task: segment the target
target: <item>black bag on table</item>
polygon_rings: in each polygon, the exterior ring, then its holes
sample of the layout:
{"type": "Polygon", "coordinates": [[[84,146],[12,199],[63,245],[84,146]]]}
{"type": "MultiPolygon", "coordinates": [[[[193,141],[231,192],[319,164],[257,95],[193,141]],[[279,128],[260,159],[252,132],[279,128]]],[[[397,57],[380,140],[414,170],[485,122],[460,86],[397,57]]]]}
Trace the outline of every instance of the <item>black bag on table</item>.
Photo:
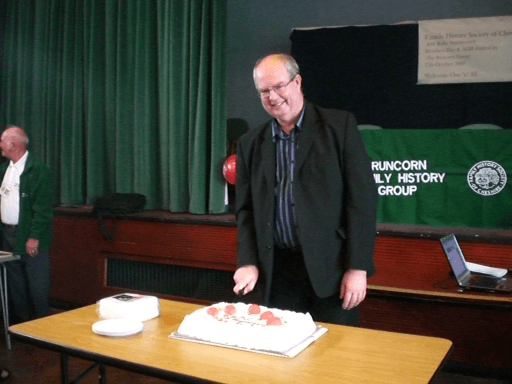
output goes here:
{"type": "Polygon", "coordinates": [[[105,226],[104,216],[129,214],[139,212],[143,210],[146,203],[146,198],[144,195],[135,193],[115,193],[108,197],[100,197],[94,202],[92,213],[98,216],[100,228],[100,230],[105,237],[111,242],[114,240],[114,230],[110,233],[105,226]]]}

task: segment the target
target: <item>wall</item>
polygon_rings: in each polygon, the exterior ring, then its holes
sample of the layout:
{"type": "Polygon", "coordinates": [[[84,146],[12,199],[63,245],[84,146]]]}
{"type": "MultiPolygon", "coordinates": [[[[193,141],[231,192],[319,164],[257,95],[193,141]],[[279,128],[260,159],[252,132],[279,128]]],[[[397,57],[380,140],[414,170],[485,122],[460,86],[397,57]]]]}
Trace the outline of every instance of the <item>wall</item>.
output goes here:
{"type": "Polygon", "coordinates": [[[252,79],[252,69],[257,59],[266,54],[278,51],[290,52],[291,45],[289,37],[293,28],[353,25],[393,24],[402,21],[413,20],[440,19],[495,16],[512,14],[512,0],[382,0],[318,0],[314,1],[280,0],[268,0],[250,1],[228,0],[228,107],[227,114],[228,118],[244,118],[253,128],[267,120],[268,116],[262,107],[255,91],[252,79]]]}

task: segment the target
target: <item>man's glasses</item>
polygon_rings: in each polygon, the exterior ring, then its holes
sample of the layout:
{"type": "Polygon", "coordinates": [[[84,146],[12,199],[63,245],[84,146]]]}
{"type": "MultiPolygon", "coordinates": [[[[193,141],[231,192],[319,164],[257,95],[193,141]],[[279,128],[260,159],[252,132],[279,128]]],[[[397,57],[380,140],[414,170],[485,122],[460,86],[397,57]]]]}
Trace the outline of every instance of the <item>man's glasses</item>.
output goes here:
{"type": "Polygon", "coordinates": [[[295,79],[295,75],[290,81],[285,84],[277,85],[273,87],[271,87],[267,89],[262,90],[258,90],[259,96],[262,98],[267,98],[270,96],[270,92],[273,91],[279,94],[284,91],[287,86],[295,79]]]}

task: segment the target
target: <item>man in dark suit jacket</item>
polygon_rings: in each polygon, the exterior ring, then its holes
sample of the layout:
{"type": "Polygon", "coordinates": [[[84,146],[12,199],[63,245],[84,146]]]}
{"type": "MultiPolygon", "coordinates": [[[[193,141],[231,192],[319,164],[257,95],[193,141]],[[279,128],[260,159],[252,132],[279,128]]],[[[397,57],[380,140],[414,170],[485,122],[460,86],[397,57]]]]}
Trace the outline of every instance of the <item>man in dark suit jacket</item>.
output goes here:
{"type": "Polygon", "coordinates": [[[256,64],[254,71],[255,84],[265,109],[274,119],[270,122],[250,131],[238,140],[237,154],[236,206],[238,230],[238,268],[234,276],[236,293],[250,293],[258,283],[264,303],[273,307],[311,313],[315,320],[354,325],[358,322],[357,307],[365,297],[368,277],[374,273],[373,250],[376,232],[376,216],[377,194],[369,160],[353,115],[348,112],[324,109],[305,101],[301,86],[302,80],[297,63],[290,55],[274,54],[265,57],[256,64]]]}

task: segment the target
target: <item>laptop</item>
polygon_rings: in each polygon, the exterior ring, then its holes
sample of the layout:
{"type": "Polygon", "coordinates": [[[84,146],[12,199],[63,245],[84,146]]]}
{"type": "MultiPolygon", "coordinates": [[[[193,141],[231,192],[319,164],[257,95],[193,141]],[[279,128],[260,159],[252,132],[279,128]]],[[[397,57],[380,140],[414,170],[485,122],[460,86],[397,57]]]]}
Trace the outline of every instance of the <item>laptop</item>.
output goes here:
{"type": "Polygon", "coordinates": [[[512,292],[512,279],[505,277],[496,277],[472,273],[469,269],[460,247],[454,234],[450,234],[440,239],[443,248],[452,270],[459,286],[463,288],[467,288],[491,291],[504,292],[512,292]]]}

